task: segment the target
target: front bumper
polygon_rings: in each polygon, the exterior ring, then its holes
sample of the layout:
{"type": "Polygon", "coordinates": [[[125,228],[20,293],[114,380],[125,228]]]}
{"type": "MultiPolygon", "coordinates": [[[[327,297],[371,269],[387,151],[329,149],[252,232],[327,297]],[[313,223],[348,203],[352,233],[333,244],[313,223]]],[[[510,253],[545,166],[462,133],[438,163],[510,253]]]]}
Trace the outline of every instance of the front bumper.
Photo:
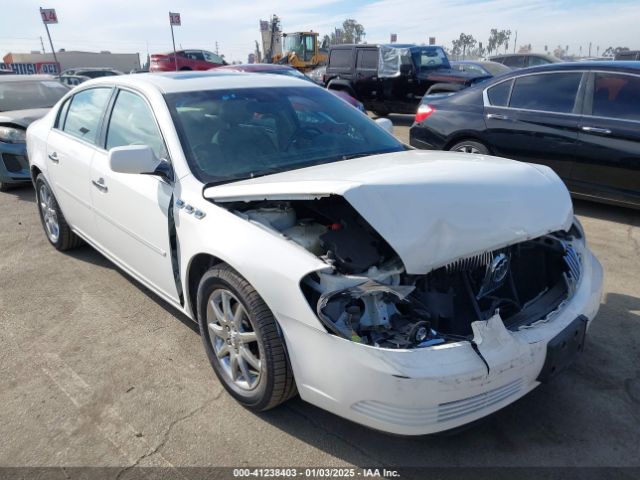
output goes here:
{"type": "Polygon", "coordinates": [[[26,144],[16,144],[0,142],[0,183],[7,184],[15,184],[30,182],[30,175],[26,149],[26,144]]]}
{"type": "Polygon", "coordinates": [[[602,290],[603,272],[599,261],[585,248],[582,259],[582,275],[574,295],[544,321],[530,327],[513,332],[507,330],[498,315],[488,320],[472,324],[478,348],[490,367],[490,372],[467,341],[411,350],[389,350],[358,344],[312,328],[300,322],[277,315],[283,327],[299,393],[304,400],[353,421],[375,429],[402,435],[422,435],[452,429],[491,414],[518,399],[540,384],[538,377],[544,365],[548,343],[582,314],[590,324],[598,312],[602,290]]]}

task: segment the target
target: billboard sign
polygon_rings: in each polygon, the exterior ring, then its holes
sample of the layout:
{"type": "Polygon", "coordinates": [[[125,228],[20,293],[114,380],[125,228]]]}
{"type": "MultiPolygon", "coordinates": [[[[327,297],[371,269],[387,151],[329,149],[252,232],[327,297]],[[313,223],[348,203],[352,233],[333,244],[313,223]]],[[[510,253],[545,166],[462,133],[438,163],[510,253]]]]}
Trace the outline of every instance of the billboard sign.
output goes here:
{"type": "Polygon", "coordinates": [[[39,74],[46,74],[57,75],[60,71],[58,64],[55,62],[38,62],[34,63],[0,63],[0,68],[11,70],[16,74],[24,75],[39,74]]]}

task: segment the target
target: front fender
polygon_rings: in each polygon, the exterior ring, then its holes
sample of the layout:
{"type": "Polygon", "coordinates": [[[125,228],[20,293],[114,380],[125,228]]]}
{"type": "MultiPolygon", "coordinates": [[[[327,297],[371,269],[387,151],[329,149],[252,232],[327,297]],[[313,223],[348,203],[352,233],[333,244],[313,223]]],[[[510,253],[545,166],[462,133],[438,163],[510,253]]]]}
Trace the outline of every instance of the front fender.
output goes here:
{"type": "MultiPolygon", "coordinates": [[[[202,185],[190,176],[180,180],[180,188],[176,188],[176,197],[204,213],[204,217],[198,219],[185,208],[175,210],[175,222],[179,246],[180,274],[185,295],[188,295],[189,269],[194,258],[200,254],[210,255],[226,263],[236,270],[254,287],[277,318],[293,318],[315,329],[325,331],[300,290],[300,280],[311,272],[328,268],[327,264],[311,253],[277,233],[250,222],[203,198],[201,193],[202,185]]],[[[192,318],[197,318],[187,301],[185,307],[192,318]]]]}

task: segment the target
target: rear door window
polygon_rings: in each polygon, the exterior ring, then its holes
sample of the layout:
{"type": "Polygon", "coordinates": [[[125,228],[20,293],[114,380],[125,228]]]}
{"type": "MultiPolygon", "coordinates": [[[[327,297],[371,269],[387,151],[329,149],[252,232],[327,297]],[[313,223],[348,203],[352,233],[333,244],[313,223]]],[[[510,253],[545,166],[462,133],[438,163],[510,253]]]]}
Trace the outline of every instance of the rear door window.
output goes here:
{"type": "Polygon", "coordinates": [[[111,94],[111,88],[91,88],[80,92],[73,96],[64,122],[63,131],[73,136],[94,144],[95,144],[98,136],[98,130],[101,123],[102,116],[111,94]]]}
{"type": "Polygon", "coordinates": [[[594,86],[592,115],[597,116],[640,121],[640,77],[629,75],[610,73],[596,73],[594,86]]]}
{"type": "Polygon", "coordinates": [[[572,113],[576,102],[576,97],[583,73],[558,73],[531,75],[523,76],[515,79],[515,83],[512,90],[509,107],[522,109],[564,113],[572,113]]]}
{"type": "Polygon", "coordinates": [[[356,65],[358,69],[363,70],[377,70],[378,66],[378,54],[377,50],[373,49],[362,49],[358,51],[357,56],[357,60],[356,65]]]}
{"type": "Polygon", "coordinates": [[[492,87],[487,90],[487,94],[489,102],[492,106],[505,107],[508,105],[509,100],[509,96],[513,80],[509,80],[500,83],[492,87]]]}

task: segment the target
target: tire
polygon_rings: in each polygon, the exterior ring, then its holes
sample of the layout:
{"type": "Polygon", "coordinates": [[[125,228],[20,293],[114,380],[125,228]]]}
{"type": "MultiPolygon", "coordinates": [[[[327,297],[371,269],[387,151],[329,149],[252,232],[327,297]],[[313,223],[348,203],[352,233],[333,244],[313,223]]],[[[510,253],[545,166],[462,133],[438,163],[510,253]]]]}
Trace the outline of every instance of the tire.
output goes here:
{"type": "Polygon", "coordinates": [[[50,243],[59,251],[66,251],[78,247],[84,243],[71,229],[67,223],[61,210],[42,173],[36,177],[36,200],[40,218],[46,236],[50,243]]]}
{"type": "Polygon", "coordinates": [[[372,110],[372,111],[376,117],[382,117],[380,118],[386,117],[391,113],[387,110],[372,110]]]}
{"type": "Polygon", "coordinates": [[[232,268],[223,263],[209,269],[200,280],[197,296],[197,313],[201,336],[207,356],[215,373],[226,390],[242,405],[256,412],[268,410],[286,401],[297,393],[292,370],[288,360],[284,338],[270,310],[253,287],[232,268]],[[213,308],[213,304],[217,305],[217,311],[213,308]]]}
{"type": "Polygon", "coordinates": [[[456,92],[466,87],[462,85],[447,83],[436,83],[427,90],[426,95],[429,95],[437,93],[443,93],[456,92]]]}
{"type": "Polygon", "coordinates": [[[490,153],[489,149],[483,144],[474,140],[463,140],[450,147],[449,150],[463,153],[480,154],[485,155],[489,155],[490,153]]]}

